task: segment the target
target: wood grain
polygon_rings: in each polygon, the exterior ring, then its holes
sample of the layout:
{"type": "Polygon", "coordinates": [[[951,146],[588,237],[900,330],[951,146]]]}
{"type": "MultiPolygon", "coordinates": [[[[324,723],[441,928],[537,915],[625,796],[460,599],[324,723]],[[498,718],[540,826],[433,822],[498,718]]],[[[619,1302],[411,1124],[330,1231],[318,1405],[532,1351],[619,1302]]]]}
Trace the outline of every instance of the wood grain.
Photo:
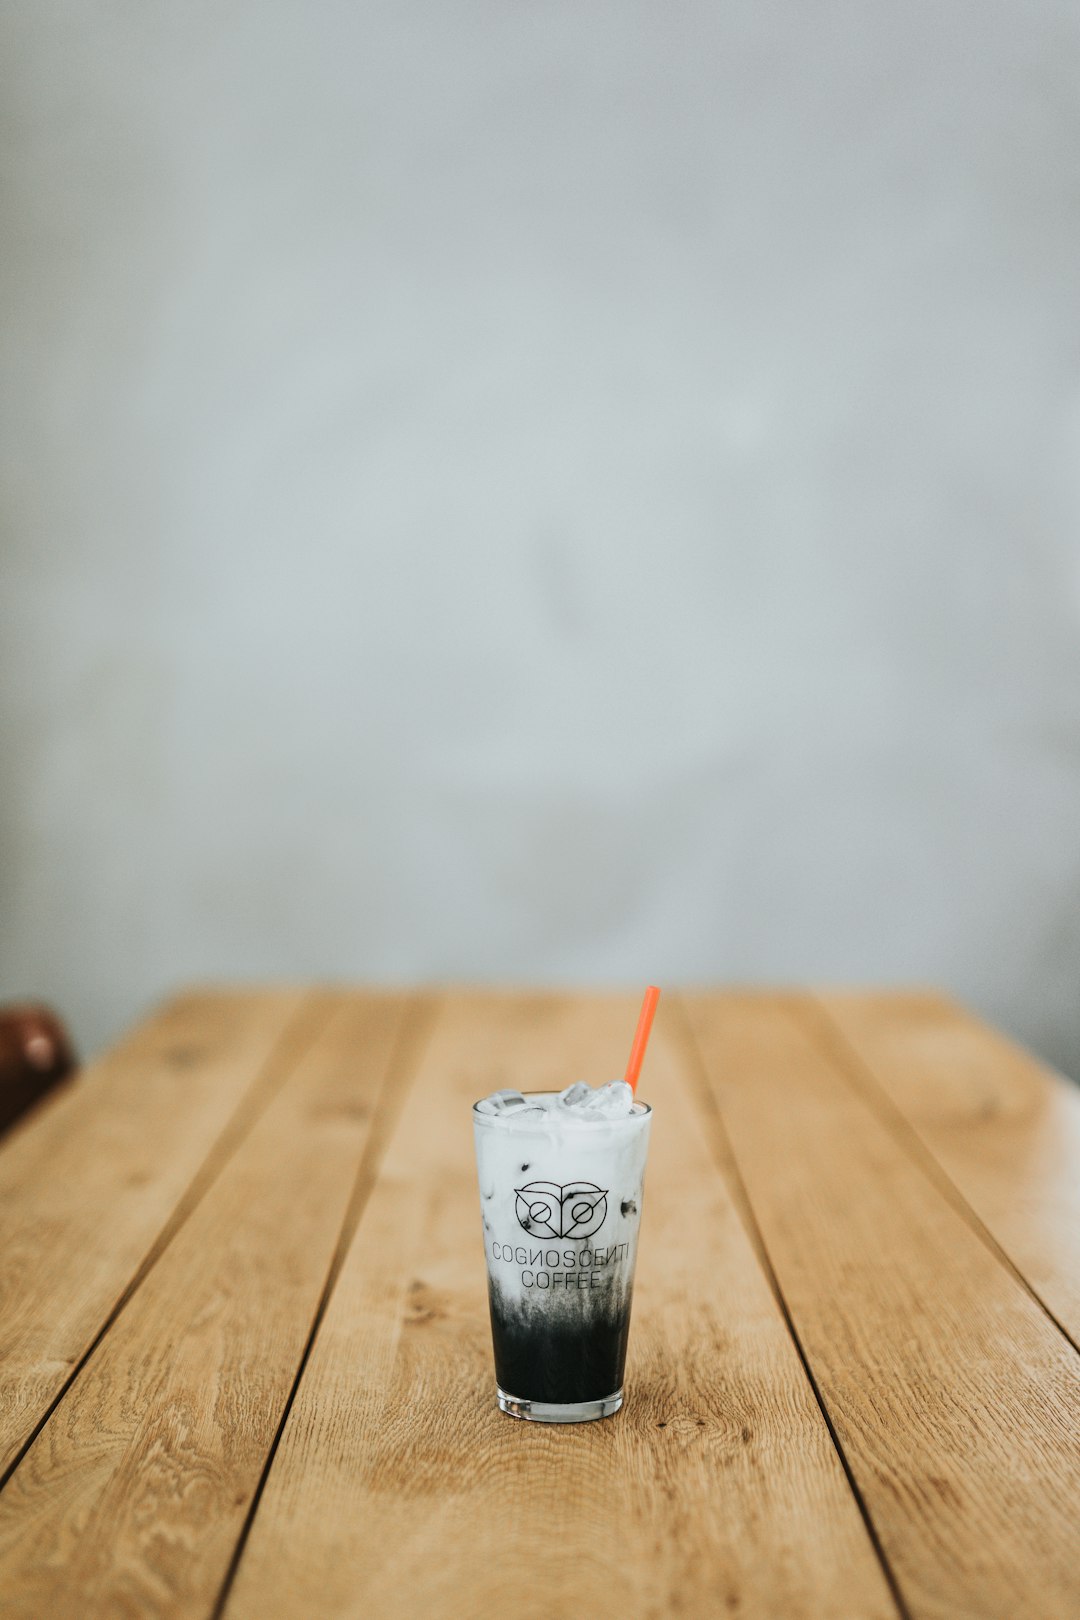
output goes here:
{"type": "Polygon", "coordinates": [[[401,998],[321,997],[324,1027],[117,1320],[0,1495],[0,1582],[5,1620],[30,1620],[68,1612],[76,1594],[80,1620],[98,1616],[173,1617],[207,1615],[220,1587],[298,1368],[358,1173],[375,1109],[397,1044],[407,1003],[401,998]]]}
{"type": "Polygon", "coordinates": [[[818,1004],[870,1083],[876,1082],[1063,1328],[1080,1346],[1080,1088],[1047,1069],[1012,1042],[939,994],[879,994],[817,996],[818,1004]]]}
{"type": "Polygon", "coordinates": [[[912,1614],[918,1617],[1008,1616],[1010,1620],[1073,1620],[1080,1611],[1077,1505],[1080,1495],[1080,1358],[1031,1296],[862,1098],[800,1021],[798,1009],[776,997],[688,997],[688,1011],[742,1176],[789,1311],[847,1458],[912,1614]]]}
{"type": "Polygon", "coordinates": [[[813,1617],[895,1616],[893,1601],[778,1307],[707,1145],[708,1120],[662,1006],[642,1088],[656,1108],[625,1407],[616,1418],[582,1427],[548,1428],[518,1423],[496,1411],[469,1104],[500,1085],[559,1086],[580,1075],[602,1080],[621,1065],[637,1011],[634,998],[457,997],[445,1009],[385,1156],[292,1408],[225,1611],[228,1620],[379,1615],[380,1620],[481,1620],[490,1616],[560,1620],[719,1615],[813,1617]]]}
{"type": "Polygon", "coordinates": [[[194,993],[177,997],[100,1062],[83,1071],[77,1084],[49,1101],[0,1143],[0,1364],[3,1368],[4,1398],[0,1405],[0,1478],[9,1467],[178,1209],[222,1133],[249,1117],[263,1087],[277,1078],[273,1060],[301,1036],[305,1017],[304,995],[288,990],[280,993],[194,993]]]}

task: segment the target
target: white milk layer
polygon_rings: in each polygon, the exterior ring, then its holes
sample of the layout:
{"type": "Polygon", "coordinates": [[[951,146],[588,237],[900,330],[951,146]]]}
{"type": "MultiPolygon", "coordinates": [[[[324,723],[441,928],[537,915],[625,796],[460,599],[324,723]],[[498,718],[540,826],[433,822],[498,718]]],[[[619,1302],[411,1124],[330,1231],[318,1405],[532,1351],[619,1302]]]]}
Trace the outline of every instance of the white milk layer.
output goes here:
{"type": "Polygon", "coordinates": [[[513,1112],[495,1115],[473,1111],[485,1249],[491,1277],[505,1303],[524,1307],[526,1311],[559,1309],[558,1301],[586,1311],[628,1291],[635,1260],[651,1114],[646,1106],[635,1103],[633,1113],[612,1119],[581,1119],[574,1108],[554,1107],[557,1092],[530,1094],[529,1103],[543,1102],[545,1113],[522,1119],[513,1112]]]}

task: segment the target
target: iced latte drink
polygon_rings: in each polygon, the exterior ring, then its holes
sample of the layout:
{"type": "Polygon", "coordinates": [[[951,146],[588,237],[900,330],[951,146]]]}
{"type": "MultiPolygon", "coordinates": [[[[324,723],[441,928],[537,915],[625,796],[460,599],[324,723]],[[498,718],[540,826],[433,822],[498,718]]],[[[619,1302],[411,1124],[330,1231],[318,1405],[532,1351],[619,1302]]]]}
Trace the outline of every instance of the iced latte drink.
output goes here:
{"type": "Polygon", "coordinates": [[[499,1092],[474,1105],[473,1116],[488,1278],[498,1404],[505,1413],[537,1422],[577,1422],[608,1416],[620,1408],[651,1113],[622,1081],[595,1090],[581,1082],[562,1092],[499,1092]]]}

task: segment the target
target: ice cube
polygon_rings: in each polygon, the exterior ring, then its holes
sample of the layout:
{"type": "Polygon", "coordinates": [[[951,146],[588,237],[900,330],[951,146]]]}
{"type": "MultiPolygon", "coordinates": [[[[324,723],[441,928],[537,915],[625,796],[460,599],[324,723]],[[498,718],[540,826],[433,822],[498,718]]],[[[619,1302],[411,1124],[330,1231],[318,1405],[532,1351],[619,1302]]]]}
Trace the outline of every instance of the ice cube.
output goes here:
{"type": "Polygon", "coordinates": [[[564,1089],[557,1098],[558,1105],[565,1107],[574,1107],[581,1104],[592,1095],[592,1089],[585,1081],[578,1081],[564,1089]]]}
{"type": "Polygon", "coordinates": [[[612,1119],[626,1116],[631,1113],[634,1101],[634,1092],[628,1083],[620,1080],[609,1083],[593,1091],[590,1096],[578,1105],[578,1111],[584,1116],[591,1119],[612,1119]]]}
{"type": "Polygon", "coordinates": [[[487,1114],[501,1114],[523,1109],[527,1101],[521,1092],[513,1089],[502,1089],[491,1094],[480,1101],[477,1105],[478,1111],[487,1114]]]}

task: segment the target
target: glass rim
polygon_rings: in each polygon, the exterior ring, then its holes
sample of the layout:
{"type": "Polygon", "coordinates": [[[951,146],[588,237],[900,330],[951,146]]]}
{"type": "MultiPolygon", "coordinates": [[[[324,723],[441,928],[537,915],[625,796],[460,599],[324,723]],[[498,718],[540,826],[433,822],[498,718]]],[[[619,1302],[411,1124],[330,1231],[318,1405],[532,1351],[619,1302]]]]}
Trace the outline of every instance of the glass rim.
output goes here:
{"type": "MultiPolygon", "coordinates": [[[[596,1123],[617,1127],[637,1124],[648,1118],[653,1111],[651,1105],[635,1098],[632,1113],[598,1121],[574,1119],[571,1113],[567,1122],[582,1126],[589,1126],[596,1123]]],[[[471,1109],[474,1121],[496,1128],[509,1129],[513,1127],[513,1115],[492,1114],[479,1111],[479,1103],[487,1099],[482,1098],[474,1102],[471,1109]]],[[[550,1097],[560,1095],[556,1090],[535,1088],[521,1093],[525,1097],[550,1097]]],[[[541,1128],[541,1122],[532,1120],[522,1123],[520,1129],[541,1128]]]]}

